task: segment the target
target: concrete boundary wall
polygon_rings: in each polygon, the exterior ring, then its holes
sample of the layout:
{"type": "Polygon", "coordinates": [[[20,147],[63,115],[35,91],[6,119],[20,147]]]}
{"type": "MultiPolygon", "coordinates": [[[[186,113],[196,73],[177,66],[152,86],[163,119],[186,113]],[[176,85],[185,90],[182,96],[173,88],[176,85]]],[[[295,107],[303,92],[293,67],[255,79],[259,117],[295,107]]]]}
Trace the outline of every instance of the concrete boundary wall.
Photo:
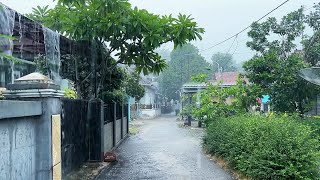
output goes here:
{"type": "MultiPolygon", "coordinates": [[[[53,163],[52,136],[53,129],[52,122],[52,115],[60,116],[64,117],[65,110],[61,98],[51,97],[42,98],[37,97],[33,98],[25,98],[2,101],[0,101],[0,179],[44,179],[52,180],[55,166],[53,163]]],[[[93,127],[101,126],[101,131],[97,132],[94,137],[102,137],[96,140],[100,142],[96,149],[104,153],[114,150],[128,134],[128,112],[123,111],[120,118],[113,117],[112,121],[104,121],[106,118],[102,105],[93,106],[92,112],[102,112],[95,119],[91,120],[89,124],[96,125],[93,127]]],[[[61,154],[66,150],[62,145],[63,139],[66,135],[65,131],[61,136],[61,154]]],[[[66,119],[61,118],[61,126],[62,127],[66,119]]],[[[61,165],[65,160],[65,156],[61,156],[61,165]]],[[[71,112],[78,113],[76,109],[71,112]]],[[[73,128],[66,128],[71,130],[73,128]]],[[[81,111],[82,109],[77,109],[81,111]]]]}
{"type": "Polygon", "coordinates": [[[127,130],[128,126],[127,128],[128,122],[128,118],[127,117],[123,117],[122,119],[122,123],[123,127],[122,132],[123,138],[127,136],[127,130]]]}
{"type": "Polygon", "coordinates": [[[0,101],[0,119],[11,118],[23,117],[36,116],[42,115],[42,105],[40,101],[14,101],[2,100],[4,101],[0,101]]]}
{"type": "Polygon", "coordinates": [[[128,106],[126,104],[122,104],[120,107],[115,103],[108,103],[110,104],[105,104],[103,105],[104,109],[104,118],[103,131],[102,129],[103,135],[102,133],[103,139],[102,147],[104,153],[109,152],[113,150],[119,146],[121,144],[122,140],[126,138],[129,130],[128,129],[128,109],[127,111],[128,106]],[[121,108],[122,109],[120,115],[122,116],[117,115],[119,108],[121,108]]]}
{"type": "Polygon", "coordinates": [[[121,140],[121,119],[117,119],[116,122],[116,145],[118,145],[118,144],[121,140]]]}
{"type": "Polygon", "coordinates": [[[152,119],[157,117],[161,115],[161,109],[141,109],[141,118],[146,119],[152,119]]]}
{"type": "Polygon", "coordinates": [[[36,124],[39,120],[39,116],[35,117],[30,116],[30,117],[0,119],[0,179],[6,180],[15,179],[36,179],[37,170],[36,165],[39,162],[36,156],[37,147],[36,140],[36,124]]]}
{"type": "Polygon", "coordinates": [[[113,122],[109,122],[111,123],[104,124],[104,152],[108,152],[108,151],[112,150],[113,146],[113,122]]]}
{"type": "Polygon", "coordinates": [[[0,155],[0,179],[42,179],[51,180],[53,173],[52,139],[52,128],[51,119],[52,115],[59,115],[61,112],[61,105],[60,98],[53,98],[47,97],[45,98],[23,98],[19,99],[28,101],[9,100],[11,101],[0,101],[0,112],[1,116],[0,121],[0,155]]]}

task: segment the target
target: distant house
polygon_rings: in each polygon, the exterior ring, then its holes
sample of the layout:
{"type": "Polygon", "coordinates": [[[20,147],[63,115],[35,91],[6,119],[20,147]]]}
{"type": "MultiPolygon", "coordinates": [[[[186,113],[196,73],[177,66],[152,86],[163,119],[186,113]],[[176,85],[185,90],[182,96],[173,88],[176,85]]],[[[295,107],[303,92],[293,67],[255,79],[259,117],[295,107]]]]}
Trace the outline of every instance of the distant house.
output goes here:
{"type": "Polygon", "coordinates": [[[212,82],[214,85],[218,85],[220,82],[220,86],[223,87],[228,87],[237,85],[237,82],[238,76],[241,74],[237,72],[219,72],[214,74],[214,78],[212,82]]]}
{"type": "Polygon", "coordinates": [[[143,86],[145,90],[145,93],[143,97],[137,103],[134,99],[130,102],[133,104],[136,104],[134,109],[137,111],[137,116],[144,118],[154,118],[160,115],[161,113],[160,100],[158,90],[158,84],[156,80],[156,77],[151,75],[147,75],[149,76],[141,76],[141,80],[140,80],[139,84],[143,86]]]}
{"type": "MultiPolygon", "coordinates": [[[[240,73],[236,72],[222,72],[220,73],[215,73],[214,75],[214,79],[210,81],[209,82],[214,85],[216,85],[220,84],[220,87],[229,87],[237,85],[237,80],[240,73]]],[[[208,88],[208,84],[204,83],[190,82],[189,83],[185,83],[182,88],[182,92],[186,94],[191,93],[189,94],[193,94],[199,92],[208,88]]]]}

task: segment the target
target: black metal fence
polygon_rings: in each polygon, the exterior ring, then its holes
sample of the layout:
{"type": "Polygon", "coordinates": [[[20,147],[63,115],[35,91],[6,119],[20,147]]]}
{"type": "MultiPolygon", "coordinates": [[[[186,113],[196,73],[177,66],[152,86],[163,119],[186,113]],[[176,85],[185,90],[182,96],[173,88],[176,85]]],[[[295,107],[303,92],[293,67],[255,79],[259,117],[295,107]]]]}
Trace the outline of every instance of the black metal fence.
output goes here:
{"type": "Polygon", "coordinates": [[[105,104],[101,101],[74,100],[68,99],[62,99],[61,131],[62,135],[61,144],[62,172],[63,178],[69,173],[81,167],[86,161],[102,161],[105,149],[104,143],[109,143],[113,147],[117,146],[119,142],[116,138],[116,132],[123,139],[128,133],[128,105],[124,105],[117,103],[111,103],[105,104]],[[112,133],[106,132],[108,130],[103,128],[110,123],[113,123],[112,133]],[[121,125],[119,129],[117,129],[115,121],[121,119],[121,125]],[[110,138],[102,139],[106,133],[110,138]]]}
{"type": "Polygon", "coordinates": [[[110,103],[108,104],[104,104],[104,123],[106,124],[114,121],[114,111],[115,105],[114,103],[110,103]]]}
{"type": "Polygon", "coordinates": [[[62,134],[61,145],[62,171],[63,176],[71,172],[76,169],[82,166],[81,165],[89,160],[97,161],[101,160],[101,107],[101,101],[92,101],[80,100],[62,99],[62,111],[61,128],[62,134]]]}

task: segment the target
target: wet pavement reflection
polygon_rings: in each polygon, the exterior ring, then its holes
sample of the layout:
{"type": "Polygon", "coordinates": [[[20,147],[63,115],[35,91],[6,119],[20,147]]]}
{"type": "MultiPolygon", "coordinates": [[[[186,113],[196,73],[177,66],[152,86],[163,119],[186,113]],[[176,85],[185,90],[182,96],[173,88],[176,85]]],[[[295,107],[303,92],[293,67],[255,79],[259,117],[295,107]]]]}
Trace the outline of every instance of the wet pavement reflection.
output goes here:
{"type": "Polygon", "coordinates": [[[164,116],[153,120],[144,120],[139,133],[128,138],[117,150],[118,161],[108,168],[103,171],[97,179],[102,180],[112,180],[116,179],[127,180],[153,179],[166,180],[171,180],[208,179],[212,180],[219,179],[223,180],[232,178],[230,174],[226,172],[213,162],[208,159],[206,155],[202,152],[201,143],[201,137],[204,132],[200,129],[179,128],[175,116],[164,116]]]}

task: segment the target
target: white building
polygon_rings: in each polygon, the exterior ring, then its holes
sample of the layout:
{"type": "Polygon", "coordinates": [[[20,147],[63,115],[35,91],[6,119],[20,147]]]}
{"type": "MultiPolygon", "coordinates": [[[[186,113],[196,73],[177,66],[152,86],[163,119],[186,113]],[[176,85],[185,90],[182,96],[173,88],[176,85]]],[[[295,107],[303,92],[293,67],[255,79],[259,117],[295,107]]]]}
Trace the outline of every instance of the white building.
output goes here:
{"type": "Polygon", "coordinates": [[[156,77],[155,77],[151,75],[147,76],[143,76],[140,82],[140,84],[144,86],[145,90],[145,94],[140,100],[140,114],[139,112],[140,117],[145,118],[154,118],[161,115],[160,99],[157,93],[158,91],[158,84],[156,81],[156,77]]]}

